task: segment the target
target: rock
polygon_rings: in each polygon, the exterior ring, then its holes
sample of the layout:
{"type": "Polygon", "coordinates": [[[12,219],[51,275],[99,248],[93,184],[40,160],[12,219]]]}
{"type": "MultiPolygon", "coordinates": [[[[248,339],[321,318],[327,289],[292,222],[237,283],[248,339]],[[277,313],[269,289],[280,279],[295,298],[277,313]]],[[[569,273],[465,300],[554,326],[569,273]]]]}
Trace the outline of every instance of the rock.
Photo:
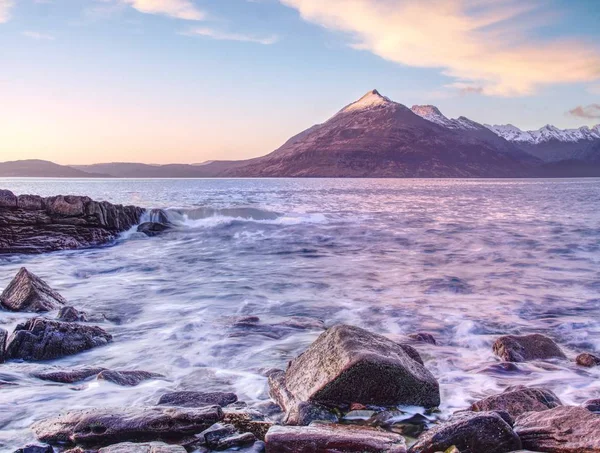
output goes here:
{"type": "Polygon", "coordinates": [[[262,419],[262,413],[260,417],[247,411],[242,411],[223,409],[224,415],[223,422],[234,426],[240,433],[252,433],[258,440],[264,440],[265,436],[267,432],[273,424],[262,419]]]}
{"type": "Polygon", "coordinates": [[[38,360],[49,360],[73,354],[99,346],[107,345],[112,340],[112,336],[99,327],[55,321],[39,318],[35,318],[18,325],[10,337],[6,349],[6,359],[38,360]]]}
{"type": "Polygon", "coordinates": [[[477,412],[496,411],[504,411],[510,414],[514,418],[526,412],[535,411],[542,411],[563,405],[560,400],[552,391],[541,388],[529,388],[521,386],[507,388],[503,393],[491,396],[472,404],[469,410],[477,412]]]}
{"type": "Polygon", "coordinates": [[[160,442],[140,443],[125,442],[102,448],[97,453],[186,453],[185,448],[179,445],[171,445],[160,442]]]}
{"type": "Polygon", "coordinates": [[[96,375],[105,370],[105,368],[97,367],[85,367],[87,368],[46,371],[31,374],[35,377],[42,380],[61,383],[75,383],[96,375]]]}
{"type": "Polygon", "coordinates": [[[419,332],[417,333],[413,333],[408,335],[409,338],[413,340],[418,342],[427,343],[433,345],[437,345],[437,343],[434,337],[434,336],[429,333],[423,332],[419,332]]]}
{"type": "Polygon", "coordinates": [[[147,407],[99,408],[71,411],[62,415],[35,423],[32,428],[39,440],[51,444],[60,444],[67,443],[85,446],[104,446],[120,442],[137,441],[151,441],[164,439],[175,440],[199,433],[216,423],[222,421],[223,413],[220,407],[214,406],[201,408],[147,407]]]}
{"type": "Polygon", "coordinates": [[[554,453],[591,453],[600,451],[600,416],[582,407],[562,406],[545,411],[526,413],[517,418],[514,429],[521,438],[524,449],[535,451],[554,453]]]}
{"type": "Polygon", "coordinates": [[[85,312],[81,312],[71,306],[67,306],[60,308],[60,309],[56,320],[67,322],[87,322],[87,317],[85,312]]]}
{"type": "Polygon", "coordinates": [[[600,357],[587,353],[581,353],[583,354],[579,354],[576,358],[576,362],[578,365],[591,368],[592,367],[600,366],[600,357]]]}
{"type": "Polygon", "coordinates": [[[59,196],[44,198],[32,195],[22,195],[18,197],[8,191],[0,191],[0,254],[27,253],[31,254],[62,250],[82,248],[106,244],[112,241],[122,232],[139,223],[145,210],[137,207],[116,205],[106,202],[96,202],[87,197],[71,196],[59,196]]]}
{"type": "Polygon", "coordinates": [[[349,425],[336,425],[320,424],[305,427],[287,426],[273,426],[266,435],[266,453],[391,453],[406,453],[406,448],[404,438],[397,434],[376,429],[349,425]]]}
{"type": "Polygon", "coordinates": [[[66,300],[58,293],[50,288],[48,284],[38,277],[23,267],[19,271],[0,296],[0,305],[4,308],[12,311],[27,312],[43,312],[57,309],[66,303],[66,300]]]}
{"type": "Polygon", "coordinates": [[[146,222],[141,224],[137,227],[137,231],[146,235],[152,237],[156,236],[172,228],[170,225],[160,223],[150,222],[146,222]]]}
{"type": "Polygon", "coordinates": [[[286,406],[294,405],[298,402],[309,402],[331,406],[343,407],[355,403],[381,406],[416,405],[430,408],[438,406],[440,402],[439,386],[433,375],[421,364],[409,355],[405,346],[357,327],[342,325],[338,325],[327,330],[302,354],[290,362],[283,380],[270,376],[271,394],[284,410],[286,406]],[[289,402],[284,399],[294,400],[289,402]]]}
{"type": "Polygon", "coordinates": [[[0,328],[0,364],[4,363],[5,359],[5,352],[8,335],[8,332],[4,329],[0,328]]]}
{"type": "Polygon", "coordinates": [[[314,318],[303,316],[292,316],[277,324],[278,325],[285,326],[297,329],[306,330],[322,330],[326,329],[325,324],[322,320],[314,318]]]}
{"type": "Polygon", "coordinates": [[[158,402],[158,405],[165,405],[183,407],[200,407],[208,405],[218,405],[223,407],[233,403],[237,402],[238,398],[234,393],[214,392],[209,392],[179,391],[175,392],[167,393],[161,396],[158,402]]]}
{"type": "Polygon", "coordinates": [[[495,412],[461,412],[455,414],[447,421],[435,426],[421,435],[409,450],[410,453],[433,453],[455,447],[462,453],[503,453],[516,451],[521,449],[521,441],[507,420],[512,421],[508,415],[495,412]]]}
{"type": "Polygon", "coordinates": [[[47,445],[43,446],[39,445],[28,445],[26,446],[18,449],[13,453],[54,453],[54,451],[52,447],[47,445]]]}
{"type": "Polygon", "coordinates": [[[557,344],[550,338],[540,334],[522,335],[524,336],[511,335],[503,336],[497,339],[493,345],[493,352],[504,361],[509,362],[524,362],[532,360],[562,359],[566,359],[565,355],[557,344]]]}
{"type": "Polygon", "coordinates": [[[212,450],[225,450],[231,448],[241,447],[247,445],[256,443],[256,439],[254,435],[250,433],[246,433],[240,434],[234,425],[227,425],[215,424],[207,430],[202,433],[198,436],[204,439],[204,445],[212,450]]]}
{"type": "Polygon", "coordinates": [[[138,370],[124,371],[106,370],[99,373],[97,377],[98,380],[104,380],[123,386],[136,386],[145,380],[165,378],[165,376],[161,374],[138,370]]]}
{"type": "Polygon", "coordinates": [[[585,408],[592,412],[600,412],[600,398],[598,399],[592,399],[585,401],[581,406],[585,408]]]}
{"type": "Polygon", "coordinates": [[[249,445],[254,444],[257,440],[253,434],[249,433],[238,434],[221,439],[214,447],[214,450],[219,450],[238,449],[241,447],[249,445]]]}

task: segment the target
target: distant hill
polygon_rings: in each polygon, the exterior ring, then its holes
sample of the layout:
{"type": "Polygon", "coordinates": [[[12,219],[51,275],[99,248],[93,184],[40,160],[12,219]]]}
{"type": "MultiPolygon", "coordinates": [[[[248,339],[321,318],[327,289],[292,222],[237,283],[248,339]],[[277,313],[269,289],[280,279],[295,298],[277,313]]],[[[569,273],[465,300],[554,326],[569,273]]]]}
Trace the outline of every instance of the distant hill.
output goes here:
{"type": "Polygon", "coordinates": [[[244,161],[212,161],[205,164],[178,164],[156,165],[137,163],[110,163],[87,165],[77,165],[72,167],[81,171],[89,172],[110,174],[111,176],[123,178],[191,178],[212,177],[217,176],[225,171],[244,165],[244,161]]]}
{"type": "Polygon", "coordinates": [[[68,178],[104,178],[111,176],[108,174],[102,174],[83,171],[69,166],[59,165],[49,161],[41,160],[22,160],[18,161],[0,162],[0,177],[45,177],[68,178]]]}

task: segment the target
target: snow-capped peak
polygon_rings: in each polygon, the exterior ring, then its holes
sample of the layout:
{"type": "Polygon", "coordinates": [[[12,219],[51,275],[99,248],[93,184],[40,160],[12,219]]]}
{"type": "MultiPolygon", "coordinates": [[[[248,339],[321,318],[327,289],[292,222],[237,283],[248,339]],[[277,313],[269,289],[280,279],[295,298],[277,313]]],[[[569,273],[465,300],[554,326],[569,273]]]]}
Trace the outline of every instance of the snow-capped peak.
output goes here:
{"type": "Polygon", "coordinates": [[[600,124],[591,129],[587,127],[582,127],[578,129],[566,129],[562,130],[552,125],[547,125],[537,130],[523,131],[512,125],[484,125],[498,135],[509,141],[524,143],[537,144],[554,140],[562,142],[576,142],[584,140],[591,140],[600,139],[600,124]]]}
{"type": "Polygon", "coordinates": [[[413,105],[411,109],[414,113],[429,121],[450,129],[475,129],[480,127],[478,124],[462,116],[457,119],[450,119],[443,115],[437,107],[432,105],[413,105]]]}
{"type": "Polygon", "coordinates": [[[382,95],[375,89],[367,93],[357,101],[345,107],[341,112],[350,112],[362,110],[368,110],[374,108],[390,105],[397,104],[388,98],[382,95]]]}

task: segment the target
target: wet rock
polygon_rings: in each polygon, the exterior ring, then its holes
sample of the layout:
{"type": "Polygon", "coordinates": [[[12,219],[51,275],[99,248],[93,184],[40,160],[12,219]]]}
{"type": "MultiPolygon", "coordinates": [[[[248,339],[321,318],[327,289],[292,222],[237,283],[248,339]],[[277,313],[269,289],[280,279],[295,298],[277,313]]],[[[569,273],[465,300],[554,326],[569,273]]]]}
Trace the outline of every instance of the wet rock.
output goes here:
{"type": "Polygon", "coordinates": [[[522,440],[523,448],[534,451],[557,453],[590,453],[600,451],[600,416],[582,407],[561,406],[546,411],[526,413],[517,418],[514,429],[522,440]]]}
{"type": "Polygon", "coordinates": [[[87,316],[85,312],[80,312],[75,308],[71,306],[67,306],[60,308],[57,318],[59,321],[70,322],[87,322],[87,316]]]}
{"type": "Polygon", "coordinates": [[[49,360],[73,354],[99,346],[107,345],[112,340],[112,336],[99,327],[55,321],[39,318],[29,319],[25,324],[18,324],[8,341],[6,352],[6,359],[41,360],[49,360]]]}
{"type": "Polygon", "coordinates": [[[158,405],[165,405],[183,407],[200,407],[210,405],[218,405],[223,407],[237,402],[238,398],[234,393],[216,392],[205,392],[183,391],[167,393],[161,396],[158,402],[158,405]]]}
{"type": "Polygon", "coordinates": [[[161,442],[137,443],[125,442],[102,448],[97,453],[186,453],[185,448],[179,445],[171,445],[161,442]]]}
{"type": "Polygon", "coordinates": [[[43,312],[58,309],[67,302],[60,294],[55,291],[44,281],[23,267],[19,271],[0,296],[0,305],[7,310],[23,312],[43,312]]]}
{"type": "Polygon", "coordinates": [[[600,366],[600,357],[587,353],[581,353],[583,354],[579,354],[576,358],[576,362],[578,365],[591,368],[592,367],[600,366]]]}
{"type": "Polygon", "coordinates": [[[214,450],[218,450],[238,449],[242,447],[250,445],[255,443],[257,439],[255,437],[252,433],[238,433],[238,434],[221,439],[214,447],[214,450]]]}
{"type": "Polygon", "coordinates": [[[408,335],[409,338],[413,340],[418,342],[427,343],[432,345],[436,345],[437,343],[433,335],[429,333],[423,332],[419,332],[417,333],[413,333],[408,335]]]}
{"type": "Polygon", "coordinates": [[[225,450],[231,448],[237,448],[256,443],[256,437],[251,433],[241,433],[232,425],[226,425],[216,424],[199,435],[204,440],[203,444],[211,450],[225,450]]]}
{"type": "Polygon", "coordinates": [[[260,318],[257,316],[246,316],[242,317],[236,318],[232,324],[233,327],[252,327],[256,325],[260,322],[260,318]]]}
{"type": "Polygon", "coordinates": [[[400,435],[375,429],[350,425],[335,425],[319,424],[305,427],[287,426],[273,426],[266,435],[266,453],[370,453],[406,453],[405,439],[400,435]]]}
{"type": "Polygon", "coordinates": [[[172,227],[166,224],[153,222],[146,222],[141,224],[137,228],[137,232],[145,234],[146,236],[153,237],[165,232],[171,229],[172,227]]]}
{"type": "Polygon", "coordinates": [[[600,412],[600,398],[598,399],[592,399],[585,401],[581,406],[585,408],[592,412],[596,412],[596,413],[600,412]]]}
{"type": "Polygon", "coordinates": [[[258,440],[264,440],[266,433],[273,424],[264,420],[261,413],[257,414],[247,411],[241,411],[225,409],[224,410],[223,422],[234,426],[240,433],[252,433],[258,440]]]}
{"type": "Polygon", "coordinates": [[[417,350],[413,347],[411,345],[400,343],[399,345],[404,351],[408,356],[417,362],[422,365],[424,365],[423,359],[422,358],[417,350]]]}
{"type": "Polygon", "coordinates": [[[529,388],[521,386],[507,388],[503,393],[491,396],[472,404],[469,410],[477,412],[494,411],[504,411],[510,414],[514,418],[526,412],[535,411],[542,411],[563,405],[561,401],[552,391],[541,388],[529,388]]]}
{"type": "Polygon", "coordinates": [[[493,350],[495,354],[505,361],[510,362],[522,362],[534,360],[561,359],[566,359],[565,355],[557,344],[553,340],[546,336],[539,334],[523,335],[524,336],[511,335],[503,336],[497,339],[493,345],[493,350]]]}
{"type": "Polygon", "coordinates": [[[116,205],[106,202],[96,202],[87,197],[71,196],[59,196],[44,198],[28,195],[15,196],[11,191],[1,191],[0,196],[0,254],[13,253],[41,253],[59,250],[74,249],[102,245],[112,241],[122,232],[138,224],[145,210],[137,207],[116,205]]]}
{"type": "Polygon", "coordinates": [[[297,329],[306,330],[311,330],[326,329],[325,324],[322,320],[314,318],[302,316],[293,316],[288,318],[277,325],[285,326],[297,329]]]}
{"type": "Polygon", "coordinates": [[[230,334],[230,337],[242,337],[250,335],[259,335],[274,339],[280,339],[284,337],[295,333],[299,330],[325,330],[324,322],[315,318],[300,316],[290,317],[280,322],[270,323],[261,323],[257,316],[246,316],[235,319],[232,323],[232,327],[234,331],[230,334]]]}
{"type": "Polygon", "coordinates": [[[182,439],[187,436],[199,433],[216,423],[222,421],[223,413],[220,407],[215,406],[200,408],[148,407],[100,408],[73,411],[35,423],[32,428],[39,440],[51,444],[60,444],[67,443],[85,446],[104,446],[120,442],[137,441],[154,441],[167,439],[172,440],[182,439]]]}
{"type": "Polygon", "coordinates": [[[18,449],[13,453],[53,453],[54,451],[52,447],[47,445],[41,446],[43,445],[28,445],[26,446],[18,449]]]}
{"type": "Polygon", "coordinates": [[[521,449],[521,442],[518,436],[507,421],[511,418],[506,414],[500,414],[496,412],[461,412],[454,415],[447,421],[432,428],[421,435],[409,450],[410,453],[433,453],[455,447],[462,453],[504,453],[516,451],[521,449]]]}
{"type": "Polygon", "coordinates": [[[84,367],[86,368],[73,369],[69,369],[46,371],[31,374],[35,377],[42,380],[60,383],[75,383],[96,375],[105,370],[105,368],[97,367],[84,367]]]}
{"type": "Polygon", "coordinates": [[[283,379],[271,373],[269,377],[271,396],[284,408],[290,405],[284,400],[289,399],[296,402],[308,402],[339,407],[357,403],[382,406],[413,405],[428,407],[437,407],[440,402],[439,385],[431,373],[422,365],[408,354],[403,346],[384,337],[354,326],[341,325],[330,328],[322,334],[303,354],[291,361],[283,379]]]}
{"type": "Polygon", "coordinates": [[[5,359],[5,352],[8,335],[8,332],[4,329],[0,328],[0,364],[4,363],[5,359]]]}
{"type": "Polygon", "coordinates": [[[121,386],[136,386],[147,380],[164,378],[165,376],[160,374],[139,370],[122,371],[106,370],[99,373],[97,377],[98,380],[103,380],[114,383],[121,386]]]}

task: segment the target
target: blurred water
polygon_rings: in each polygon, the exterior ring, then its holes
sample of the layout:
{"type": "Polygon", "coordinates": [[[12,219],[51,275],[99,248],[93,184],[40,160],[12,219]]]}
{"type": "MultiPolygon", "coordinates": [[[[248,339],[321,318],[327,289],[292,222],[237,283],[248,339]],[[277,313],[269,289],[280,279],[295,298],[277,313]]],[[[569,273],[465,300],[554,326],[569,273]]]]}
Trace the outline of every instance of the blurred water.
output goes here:
{"type": "MultiPolygon", "coordinates": [[[[179,228],[161,237],[147,238],[127,232],[115,246],[91,250],[0,258],[0,288],[6,286],[21,265],[42,277],[78,308],[93,314],[106,313],[114,321],[101,324],[115,337],[111,345],[45,364],[13,363],[0,365],[0,380],[14,383],[0,387],[0,451],[8,451],[33,439],[30,423],[69,408],[153,404],[163,392],[178,389],[234,391],[252,406],[268,399],[264,370],[283,367],[319,335],[319,329],[300,329],[284,324],[291,315],[321,318],[328,325],[345,322],[396,338],[415,331],[429,331],[437,337],[439,346],[417,346],[427,365],[442,383],[442,409],[445,415],[506,386],[520,383],[547,386],[569,404],[600,397],[600,370],[583,370],[570,363],[520,365],[520,372],[499,372],[490,345],[499,334],[541,332],[558,340],[571,358],[579,351],[600,352],[600,180],[290,180],[67,180],[3,179],[0,186],[21,194],[85,194],[93,198],[154,208],[168,208],[179,228]],[[103,382],[67,385],[44,382],[28,376],[31,372],[52,366],[68,367],[92,364],[109,368],[142,369],[165,374],[167,380],[150,381],[132,389],[103,382]],[[261,326],[253,329],[231,326],[235,316],[260,316],[261,326]]],[[[0,312],[0,325],[10,330],[27,316],[0,312]]]]}

